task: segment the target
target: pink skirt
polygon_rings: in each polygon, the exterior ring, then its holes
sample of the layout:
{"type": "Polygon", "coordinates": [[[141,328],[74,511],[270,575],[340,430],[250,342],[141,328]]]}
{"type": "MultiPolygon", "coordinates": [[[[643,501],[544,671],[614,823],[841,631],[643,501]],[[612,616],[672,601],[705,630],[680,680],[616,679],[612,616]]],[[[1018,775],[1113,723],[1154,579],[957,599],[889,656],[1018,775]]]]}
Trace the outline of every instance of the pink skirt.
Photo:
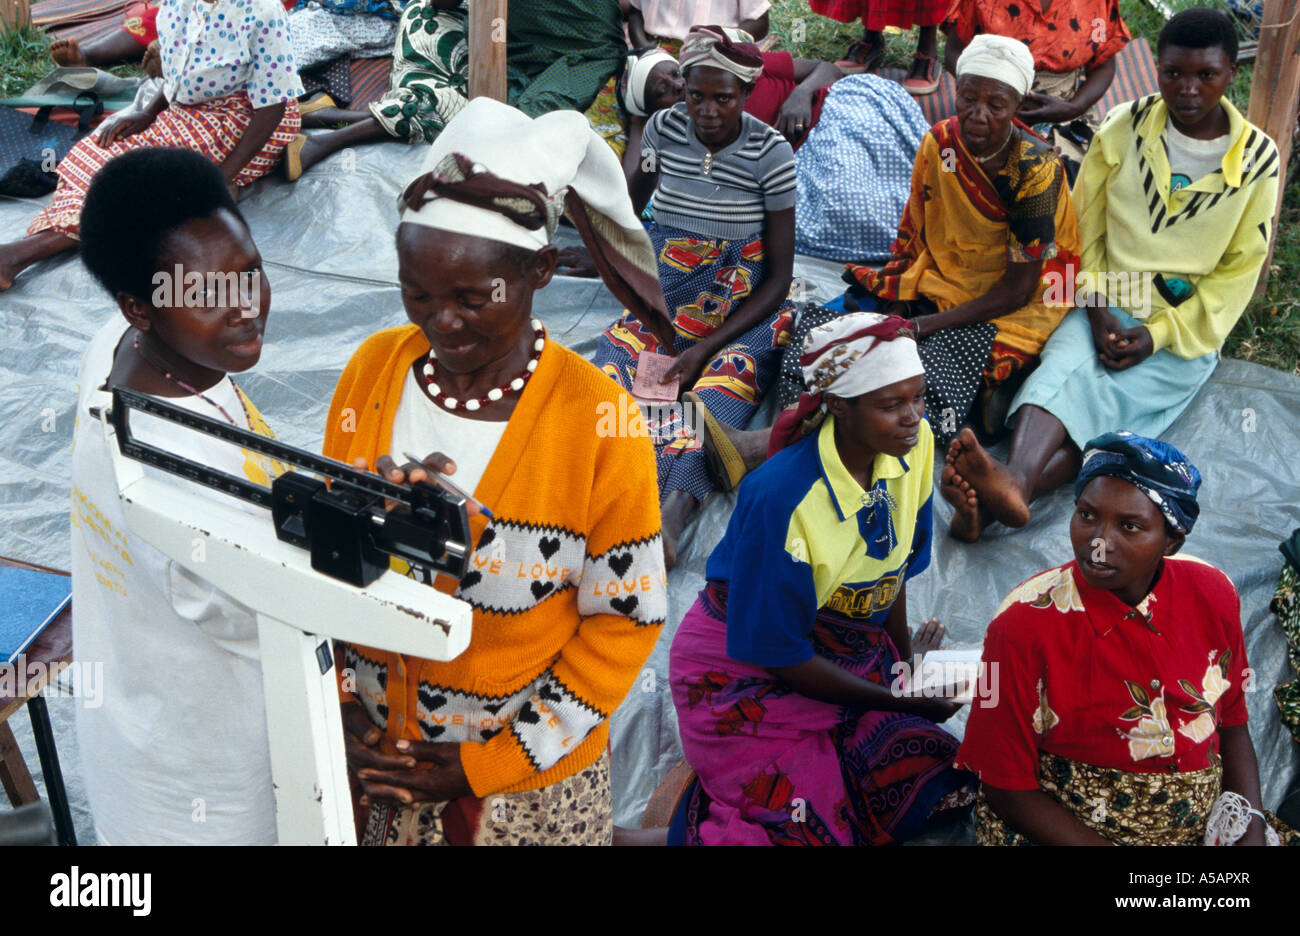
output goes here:
{"type": "MultiPolygon", "coordinates": [[[[911,839],[930,820],[973,803],[974,775],[952,767],[958,741],[932,721],[906,713],[845,708],[804,697],[763,668],[735,661],[726,656],[726,594],[722,585],[711,582],[682,620],[670,649],[670,681],[685,758],[699,776],[685,806],[685,844],[820,845],[885,845],[911,839]]],[[[863,679],[888,686],[897,651],[882,627],[822,610],[814,627],[813,641],[818,653],[863,679]]]]}

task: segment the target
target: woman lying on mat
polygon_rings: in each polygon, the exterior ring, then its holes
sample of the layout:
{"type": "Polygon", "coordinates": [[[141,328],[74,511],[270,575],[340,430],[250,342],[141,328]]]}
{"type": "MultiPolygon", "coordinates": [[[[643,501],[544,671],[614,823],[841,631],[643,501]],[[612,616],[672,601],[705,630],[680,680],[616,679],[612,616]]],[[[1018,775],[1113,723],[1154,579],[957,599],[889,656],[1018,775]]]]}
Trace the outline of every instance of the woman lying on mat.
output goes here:
{"type": "Polygon", "coordinates": [[[303,92],[293,60],[283,7],[275,0],[175,0],[159,8],[158,27],[164,87],[147,109],[124,111],[122,118],[78,142],[57,167],[58,183],[49,206],[33,219],[23,240],[0,245],[0,291],[9,287],[20,271],[38,261],[76,247],[82,203],[91,180],[109,159],[126,151],[149,147],[190,148],[217,164],[231,189],[247,185],[271,171],[302,123],[296,100],[303,92]]]}
{"type": "Polygon", "coordinates": [[[948,449],[941,494],[956,507],[950,532],[962,540],[976,540],[990,521],[1017,528],[1029,522],[1031,501],[1075,477],[1083,443],[1117,425],[1158,438],[1186,408],[1217,367],[1218,353],[1252,296],[1268,252],[1279,183],[1279,157],[1275,142],[1241,115],[1224,95],[1236,73],[1237,38],[1230,18],[1214,9],[1190,9],[1172,16],[1157,39],[1160,92],[1111,111],[1086,155],[1075,188],[1083,245],[1078,274],[1058,283],[1057,294],[1073,295],[1074,306],[1042,351],[1042,365],[1030,375],[1010,405],[1008,424],[1015,424],[1006,465],[992,458],[973,433],[963,431],[948,449]]]}
{"type": "MultiPolygon", "coordinates": [[[[348,146],[393,139],[414,143],[431,143],[468,100],[469,52],[466,0],[413,0],[402,15],[394,48],[389,91],[363,111],[323,108],[312,114],[306,124],[311,127],[349,125],[329,133],[295,140],[286,156],[285,173],[291,181],[322,159],[348,146]]],[[[618,0],[531,0],[511,5],[506,23],[508,102],[531,117],[563,109],[585,110],[621,64],[626,46],[618,0]]]]}
{"type": "MultiPolygon", "coordinates": [[[[121,27],[104,36],[84,42],[74,39],[56,39],[50,45],[50,58],[59,66],[89,66],[105,68],[115,65],[138,63],[148,76],[157,78],[162,75],[156,22],[160,5],[150,0],[129,5],[125,10],[121,27]]],[[[286,11],[293,7],[297,0],[282,0],[286,11]]]]}
{"type": "Polygon", "coordinates": [[[1080,244],[1075,213],[1059,159],[1051,148],[1014,117],[1034,77],[1030,52],[1020,41],[985,34],[974,38],[958,63],[957,114],[932,128],[923,140],[913,170],[911,195],[901,221],[891,260],[882,270],[851,264],[844,278],[854,284],[845,298],[846,306],[894,312],[913,318],[927,375],[927,416],[944,449],[966,420],[984,421],[990,433],[997,424],[986,415],[994,388],[1036,363],[1040,350],[1067,310],[1064,300],[1045,294],[1050,283],[1077,265],[1080,244]]]}
{"type": "MultiPolygon", "coordinates": [[[[742,111],[746,99],[763,65],[755,45],[736,42],[717,27],[696,27],[682,49],[681,62],[686,81],[686,101],[656,113],[646,125],[640,161],[628,183],[638,212],[654,192],[656,220],[647,226],[658,259],[659,279],[672,319],[672,336],[654,334],[630,312],[606,330],[592,360],[631,394],[641,355],[663,354],[677,357],[663,380],[679,380],[697,427],[743,426],[751,417],[776,374],[793,315],[789,298],[794,256],[795,165],[791,145],[775,130],[742,111]]],[[[685,426],[683,408],[675,408],[653,424],[668,565],[675,563],[677,541],[695,507],[717,488],[730,489],[732,481],[726,469],[710,471],[700,437],[685,426]]]]}
{"type": "Polygon", "coordinates": [[[1199,473],[1175,447],[1122,431],[1090,440],[1075,488],[1076,504],[1069,529],[1075,560],[1021,583],[1003,602],[985,636],[983,661],[997,696],[976,694],[957,762],[981,776],[975,826],[981,844],[1077,844],[1192,845],[1210,838],[1220,844],[1264,844],[1266,826],[1244,692],[1249,676],[1237,591],[1227,575],[1199,559],[1176,556],[1198,515],[1199,473]],[[1220,815],[1240,822],[1233,833],[1220,815]]]}
{"type": "Polygon", "coordinates": [[[402,197],[397,246],[403,305],[412,324],[379,332],[361,346],[339,379],[326,429],[324,454],[370,467],[399,482],[428,471],[407,461],[406,452],[450,476],[491,510],[470,519],[475,548],[469,570],[458,582],[442,577],[428,583],[473,605],[472,636],[467,651],[450,663],[403,658],[357,645],[345,648],[346,666],[356,673],[356,694],[345,697],[348,754],[369,808],[363,839],[369,843],[608,844],[613,834],[607,721],[641,671],[667,615],[667,598],[651,445],[643,434],[598,431],[602,413],[626,413],[621,394],[601,372],[550,337],[531,313],[535,293],[549,283],[557,261],[552,239],[561,213],[567,212],[600,262],[610,291],[667,331],[650,244],[631,207],[617,159],[578,112],[555,112],[534,120],[490,98],[477,98],[451,120],[402,197]],[[654,311],[637,297],[657,298],[654,311]]]}
{"type": "Polygon", "coordinates": [[[156,23],[159,8],[157,3],[145,2],[132,4],[124,10],[122,25],[108,34],[83,43],[76,39],[55,39],[50,46],[50,56],[56,65],[65,67],[88,66],[103,68],[121,64],[137,63],[151,77],[161,77],[161,66],[156,23]]]}
{"type": "Polygon", "coordinates": [[[894,692],[896,665],[940,644],[943,625],[929,620],[913,641],[907,623],[906,582],[930,564],[933,438],[923,417],[925,377],[905,320],[862,311],[840,317],[808,333],[801,360],[809,393],[782,416],[773,432],[774,457],[744,481],[725,536],[707,561],[706,586],[677,629],[670,651],[670,678],[684,754],[698,778],[683,797],[669,833],[669,844],[890,844],[912,838],[932,819],[958,815],[974,801],[974,776],[952,767],[958,741],[936,725],[958,711],[955,702],[894,692]]]}
{"type": "MultiPolygon", "coordinates": [[[[84,212],[82,259],[120,310],[91,340],[78,373],[80,390],[71,460],[73,633],[79,659],[104,661],[104,677],[114,688],[99,707],[76,707],[81,766],[98,839],[116,845],[177,844],[275,844],[277,836],[256,614],[153,548],[129,529],[115,478],[110,443],[88,409],[113,405],[106,389],[117,385],[162,398],[193,413],[269,436],[267,424],[230,375],[245,373],[259,361],[272,296],[260,255],[217,167],[191,151],[160,148],[137,150],[109,161],[89,186],[84,212]],[[194,277],[208,285],[196,301],[189,288],[194,277]],[[205,820],[194,821],[199,801],[205,820]]],[[[130,423],[140,440],[265,488],[281,469],[270,459],[135,412],[130,423]]],[[[264,510],[249,506],[250,523],[266,522],[264,510]]]]}
{"type": "Polygon", "coordinates": [[[999,0],[953,0],[943,27],[946,35],[945,68],[955,73],[958,56],[976,35],[989,33],[1024,41],[1033,53],[1035,72],[1033,85],[1020,104],[1018,117],[1028,125],[1053,124],[1049,141],[1073,161],[1073,174],[1101,119],[1096,105],[1115,79],[1115,56],[1131,39],[1117,0],[999,0]]]}

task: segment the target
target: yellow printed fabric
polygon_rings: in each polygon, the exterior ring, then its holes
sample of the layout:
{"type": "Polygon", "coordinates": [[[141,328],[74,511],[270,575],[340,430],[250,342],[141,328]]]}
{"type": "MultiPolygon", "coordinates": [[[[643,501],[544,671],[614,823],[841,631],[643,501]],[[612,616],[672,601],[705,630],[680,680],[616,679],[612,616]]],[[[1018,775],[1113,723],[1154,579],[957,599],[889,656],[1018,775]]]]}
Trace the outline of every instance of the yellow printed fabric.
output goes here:
{"type": "Polygon", "coordinates": [[[1017,127],[1005,167],[990,178],[964,148],[954,118],[934,126],[924,137],[914,163],[911,191],[892,250],[893,258],[881,271],[851,263],[847,270],[866,290],[883,299],[928,299],[943,312],[988,294],[1004,277],[1008,263],[1043,262],[1041,285],[1032,302],[993,321],[998,330],[996,341],[1029,354],[1037,354],[1068,310],[1061,285],[1076,272],[1081,243],[1073,203],[1055,152],[1038,139],[1017,127]]]}
{"type": "Polygon", "coordinates": [[[1279,156],[1276,145],[1264,132],[1247,121],[1226,97],[1220,101],[1229,118],[1231,143],[1220,168],[1171,193],[1171,172],[1163,138],[1169,113],[1161,95],[1152,95],[1109,112],[1083,162],[1074,190],[1083,245],[1078,289],[1106,292],[1111,305],[1122,308],[1149,328],[1156,352],[1165,349],[1187,360],[1218,351],[1250,300],[1268,249],[1279,185],[1279,156]]]}
{"type": "Polygon", "coordinates": [[[882,623],[905,581],[928,567],[932,532],[933,438],[928,423],[922,422],[918,444],[903,458],[877,454],[869,490],[864,490],[840,461],[834,440],[834,417],[826,417],[818,431],[773,457],[771,467],[744,480],[724,539],[709,558],[705,578],[727,586],[727,655],[735,661],[770,667],[798,665],[814,656],[811,634],[819,614],[825,611],[862,622],[882,623]]]}

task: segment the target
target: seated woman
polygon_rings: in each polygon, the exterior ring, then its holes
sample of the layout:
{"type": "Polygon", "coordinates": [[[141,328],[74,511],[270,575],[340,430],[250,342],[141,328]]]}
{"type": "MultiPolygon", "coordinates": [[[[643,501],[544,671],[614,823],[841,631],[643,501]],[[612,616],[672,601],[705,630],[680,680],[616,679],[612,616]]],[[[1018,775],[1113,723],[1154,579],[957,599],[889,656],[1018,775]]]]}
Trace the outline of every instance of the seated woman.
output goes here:
{"type": "Polygon", "coordinates": [[[1043,361],[1010,404],[1015,427],[1007,465],[994,460],[973,435],[964,432],[950,445],[942,493],[957,507],[951,531],[960,539],[975,540],[994,519],[1014,528],[1029,522],[1031,500],[1074,478],[1084,442],[1120,424],[1156,438],[1180,415],[1216,368],[1218,352],[1251,298],[1268,251],[1279,182],[1278,150],[1271,138],[1244,119],[1224,95],[1236,72],[1237,33],[1226,15],[1209,9],[1191,9],[1172,16],[1157,39],[1160,92],[1110,113],[1086,155],[1074,193],[1081,210],[1082,260],[1078,277],[1057,285],[1077,303],[1043,350],[1043,361]]]}
{"type": "MultiPolygon", "coordinates": [[[[630,393],[642,353],[669,354],[678,358],[665,375],[666,383],[677,378],[701,417],[722,433],[721,423],[741,427],[751,418],[776,373],[792,319],[788,295],[792,279],[795,188],[795,167],[791,145],[775,130],[743,112],[744,103],[763,66],[755,46],[735,43],[717,27],[698,27],[682,48],[681,62],[686,81],[686,101],[656,113],[646,124],[642,152],[628,183],[635,208],[640,212],[654,191],[656,220],[647,226],[658,260],[660,284],[672,318],[672,331],[657,336],[629,312],[601,336],[593,361],[630,393]]],[[[680,409],[654,429],[664,522],[664,545],[670,567],[675,561],[677,540],[695,506],[730,478],[710,473],[700,437],[684,430],[680,409]]]]}
{"type": "Polygon", "coordinates": [[[245,186],[271,171],[302,124],[296,100],[302,91],[286,33],[284,8],[275,0],[229,0],[222,19],[213,19],[209,0],[175,0],[160,7],[158,25],[163,86],[147,109],[126,111],[124,118],[79,141],[57,167],[58,183],[50,204],[33,219],[23,240],[0,245],[0,291],[9,288],[20,271],[34,263],[76,247],[81,209],[89,183],[107,161],[129,150],[150,147],[180,147],[194,150],[217,164],[230,187],[245,186]]]}
{"type": "Polygon", "coordinates": [[[957,115],[933,127],[922,142],[913,171],[911,193],[888,264],[882,270],[851,263],[845,277],[852,285],[846,305],[905,313],[914,320],[927,377],[927,415],[944,447],[968,419],[981,421],[989,433],[1001,423],[986,414],[993,391],[1015,374],[1034,365],[1038,354],[1066,311],[1065,301],[1047,294],[1047,287],[1077,265],[1079,242],[1076,218],[1061,164],[1053,150],[1014,117],[1034,77],[1029,49],[1016,40],[984,34],[973,39],[958,64],[957,115]]]}
{"type": "MultiPolygon", "coordinates": [[[[137,536],[127,523],[103,427],[87,410],[112,406],[107,390],[116,385],[160,397],[196,414],[269,436],[267,424],[229,374],[246,372],[259,361],[272,297],[260,255],[218,169],[193,151],[150,147],[109,160],[88,187],[82,226],[82,260],[120,310],[92,338],[81,363],[75,435],[71,459],[73,634],[79,659],[103,661],[105,686],[101,706],[76,706],[81,768],[99,842],[117,845],[180,844],[275,844],[277,834],[256,615],[137,536]],[[208,286],[198,297],[188,289],[194,276],[208,286]]],[[[268,486],[278,469],[269,459],[135,412],[131,429],[141,440],[253,484],[268,486]]]]}
{"type": "Polygon", "coordinates": [[[397,483],[441,470],[491,509],[470,520],[475,544],[470,570],[457,582],[443,576],[428,584],[473,604],[472,634],[469,649],[449,663],[411,659],[360,646],[345,647],[346,669],[355,675],[355,692],[344,693],[349,760],[369,810],[364,840],[371,843],[609,843],[613,833],[607,721],[641,671],[666,617],[667,601],[651,445],[644,436],[598,433],[592,420],[620,405],[618,389],[594,367],[553,340],[532,314],[533,295],[552,278],[557,259],[551,239],[565,210],[601,261],[610,290],[654,321],[666,321],[661,307],[653,317],[637,296],[655,294],[652,248],[630,205],[616,158],[577,112],[558,112],[533,120],[494,99],[477,98],[451,120],[402,198],[397,243],[402,300],[411,324],[373,334],[350,360],[335,391],[325,435],[325,455],[371,467],[397,483]],[[423,466],[407,463],[407,451],[425,459],[423,466]]]}
{"type": "MultiPolygon", "coordinates": [[[[413,143],[430,143],[468,100],[469,51],[466,0],[414,0],[402,14],[394,48],[389,91],[364,112],[325,107],[312,114],[308,126],[349,125],[341,129],[295,141],[286,159],[284,172],[291,181],[324,158],[346,147],[392,139],[413,143]]],[[[532,118],[561,109],[585,110],[621,64],[627,47],[618,0],[531,0],[510,5],[506,26],[508,101],[532,118]]]]}
{"type": "Polygon", "coordinates": [[[929,819],[955,814],[974,800],[974,777],[952,766],[957,740],[935,725],[958,711],[955,702],[896,693],[897,664],[938,645],[943,628],[929,621],[914,642],[907,626],[906,582],[930,562],[933,437],[923,417],[925,377],[916,349],[901,318],[854,312],[812,330],[804,343],[803,372],[810,390],[773,430],[776,455],[743,482],[726,534],[709,559],[706,586],[677,629],[670,652],[670,680],[685,758],[697,775],[669,832],[669,844],[892,844],[915,836],[929,819]]]}
{"type": "Polygon", "coordinates": [[[756,41],[764,40],[769,35],[769,19],[771,4],[768,0],[630,0],[625,0],[628,38],[634,48],[643,48],[656,44],[678,46],[683,42],[694,25],[713,24],[726,28],[737,28],[746,32],[756,41]]]}
{"type": "Polygon", "coordinates": [[[987,631],[982,658],[997,686],[997,697],[975,696],[957,762],[981,776],[975,826],[980,844],[1072,844],[1185,845],[1202,843],[1216,799],[1237,797],[1237,810],[1250,821],[1240,844],[1264,844],[1265,830],[1255,752],[1250,737],[1244,689],[1249,676],[1237,591],[1226,574],[1198,559],[1176,556],[1197,519],[1200,474],[1174,446],[1121,431],[1091,440],[1075,488],[1076,504],[1069,531],[1075,560],[1025,581],[1004,600],[987,631]]]}
{"type": "MultiPolygon", "coordinates": [[[[799,252],[841,260],[886,261],[909,193],[908,181],[919,144],[929,125],[916,101],[895,82],[872,75],[844,76],[840,69],[828,63],[791,57],[787,52],[762,53],[763,69],[743,110],[782,132],[795,150],[797,174],[801,182],[796,213],[796,247],[799,252]]],[[[661,50],[643,50],[630,56],[620,86],[621,100],[630,117],[624,166],[630,177],[641,157],[641,138],[647,116],[683,100],[684,86],[676,60],[661,50]]]]}
{"type": "Polygon", "coordinates": [[[1120,13],[1118,0],[1034,0],[1018,3],[1007,0],[953,0],[943,26],[946,37],[944,66],[954,73],[961,52],[977,34],[989,33],[1019,39],[1032,50],[1036,77],[1031,90],[1022,100],[1018,115],[1028,125],[1053,124],[1050,142],[1063,149],[1063,155],[1073,161],[1072,174],[1101,120],[1096,105],[1115,78],[1115,56],[1132,38],[1120,13]]]}

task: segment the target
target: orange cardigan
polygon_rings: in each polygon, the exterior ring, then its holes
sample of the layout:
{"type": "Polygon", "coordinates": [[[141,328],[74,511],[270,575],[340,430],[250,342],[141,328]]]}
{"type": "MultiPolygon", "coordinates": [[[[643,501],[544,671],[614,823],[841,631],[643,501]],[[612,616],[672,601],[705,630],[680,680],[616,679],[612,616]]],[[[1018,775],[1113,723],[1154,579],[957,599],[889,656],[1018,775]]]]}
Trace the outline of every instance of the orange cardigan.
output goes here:
{"type": "MultiPolygon", "coordinates": [[[[459,741],[462,764],[475,796],[540,788],[570,776],[596,762],[608,744],[607,718],[625,697],[655,644],[668,610],[655,463],[650,439],[600,431],[620,420],[600,420],[630,403],[617,384],[573,352],[549,340],[474,494],[493,511],[495,519],[471,518],[475,548],[469,572],[458,583],[439,575],[434,586],[474,606],[469,649],[449,663],[415,659],[359,646],[345,647],[346,667],[355,674],[357,698],[389,739],[459,741]]],[[[408,370],[430,347],[416,325],[376,333],[355,353],[336,386],[326,429],[324,454],[347,462],[362,456],[371,464],[389,449],[392,426],[408,370]]]]}

